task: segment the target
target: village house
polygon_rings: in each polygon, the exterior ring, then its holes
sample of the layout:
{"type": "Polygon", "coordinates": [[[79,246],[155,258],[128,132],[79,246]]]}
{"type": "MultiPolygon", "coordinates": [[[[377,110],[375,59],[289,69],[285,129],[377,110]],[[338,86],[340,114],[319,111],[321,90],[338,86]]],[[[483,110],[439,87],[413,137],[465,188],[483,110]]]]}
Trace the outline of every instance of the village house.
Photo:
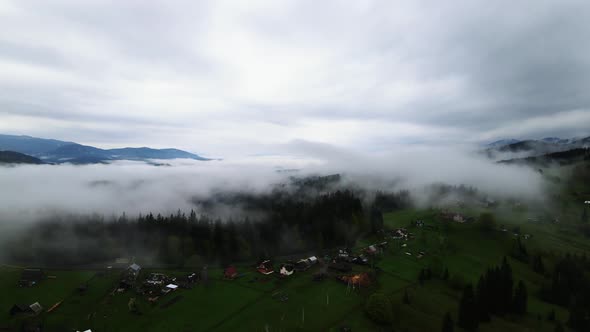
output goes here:
{"type": "Polygon", "coordinates": [[[117,268],[124,268],[125,266],[129,266],[129,265],[131,261],[129,258],[120,257],[115,259],[114,266],[117,268]]]}
{"type": "Polygon", "coordinates": [[[293,264],[286,262],[288,263],[281,264],[279,271],[280,275],[283,276],[289,276],[293,274],[295,272],[293,264]]]}
{"type": "Polygon", "coordinates": [[[462,215],[458,214],[455,214],[452,219],[454,219],[452,220],[459,223],[463,223],[467,221],[465,219],[462,215]]]}
{"type": "Polygon", "coordinates": [[[224,271],[224,278],[230,280],[237,278],[238,274],[237,270],[234,266],[230,265],[224,271]]]}
{"type": "Polygon", "coordinates": [[[376,255],[378,251],[377,247],[375,245],[371,245],[366,248],[365,248],[364,252],[369,255],[376,255]]]}
{"type": "Polygon", "coordinates": [[[352,262],[359,265],[369,265],[369,260],[366,256],[361,254],[362,255],[357,256],[352,259],[352,262]]]}
{"type": "Polygon", "coordinates": [[[484,203],[486,207],[491,208],[493,208],[498,206],[498,202],[493,199],[490,198],[486,198],[484,203]]]}
{"type": "Polygon", "coordinates": [[[257,271],[265,275],[269,275],[273,273],[274,273],[274,271],[272,263],[270,260],[263,260],[257,267],[257,271]]]}
{"type": "Polygon", "coordinates": [[[473,221],[473,218],[469,218],[459,213],[450,212],[446,211],[442,211],[439,215],[440,218],[444,220],[460,223],[470,222],[473,221]]]}
{"type": "Polygon", "coordinates": [[[337,254],[337,258],[341,260],[348,261],[350,260],[350,250],[347,248],[343,248],[345,249],[339,249],[337,254]]]}
{"type": "Polygon", "coordinates": [[[9,314],[12,316],[19,314],[30,313],[32,313],[32,311],[29,305],[23,304],[14,304],[9,311],[9,314]]]}
{"type": "Polygon", "coordinates": [[[164,284],[169,278],[165,274],[159,273],[151,273],[145,281],[144,283],[149,286],[159,286],[164,284]]]}
{"type": "Polygon", "coordinates": [[[172,291],[173,291],[177,290],[179,286],[175,284],[169,284],[165,286],[161,291],[162,294],[166,294],[172,291]]]}
{"type": "Polygon", "coordinates": [[[171,281],[175,282],[179,287],[186,289],[192,289],[194,284],[195,283],[199,280],[197,274],[193,272],[187,274],[177,277],[179,278],[173,278],[171,281]]]}
{"type": "Polygon", "coordinates": [[[30,305],[18,304],[16,304],[10,309],[9,314],[12,316],[19,314],[23,314],[36,315],[42,312],[43,308],[38,302],[36,302],[30,305]]]}
{"type": "Polygon", "coordinates": [[[27,268],[22,271],[20,280],[19,281],[18,285],[21,287],[31,287],[37,284],[41,281],[46,277],[44,272],[40,269],[27,268]]]}
{"type": "Polygon", "coordinates": [[[124,271],[122,276],[117,290],[118,292],[122,292],[133,287],[135,283],[141,270],[141,268],[137,263],[136,265],[135,263],[131,265],[124,271]]]}
{"type": "Polygon", "coordinates": [[[133,263],[128,267],[128,271],[130,272],[137,277],[137,276],[141,270],[141,266],[135,263],[133,263]]]}
{"type": "Polygon", "coordinates": [[[334,261],[328,265],[328,268],[339,272],[348,272],[352,271],[352,267],[349,263],[345,262],[342,262],[334,261]]]}
{"type": "Polygon", "coordinates": [[[392,232],[391,238],[397,240],[402,240],[400,239],[407,240],[409,236],[407,229],[403,228],[399,228],[393,231],[392,232]]]}

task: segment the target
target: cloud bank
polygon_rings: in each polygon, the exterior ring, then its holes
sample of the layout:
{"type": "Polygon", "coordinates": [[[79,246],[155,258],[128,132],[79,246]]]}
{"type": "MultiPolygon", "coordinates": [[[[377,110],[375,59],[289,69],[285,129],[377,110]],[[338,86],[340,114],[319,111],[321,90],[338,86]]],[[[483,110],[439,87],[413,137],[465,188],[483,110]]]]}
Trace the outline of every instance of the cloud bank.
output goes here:
{"type": "Polygon", "coordinates": [[[0,132],[71,140],[100,147],[131,146],[177,147],[205,155],[231,157],[267,152],[265,147],[300,139],[339,145],[357,149],[386,150],[394,144],[475,142],[505,137],[574,136],[587,135],[590,110],[590,46],[586,41],[590,25],[590,3],[586,1],[445,1],[441,2],[272,0],[266,1],[110,1],[106,0],[72,1],[11,0],[0,3],[0,132]]]}
{"type": "Polygon", "coordinates": [[[194,202],[195,198],[209,198],[213,193],[226,192],[268,193],[278,184],[287,183],[290,176],[323,175],[338,173],[342,174],[344,183],[370,190],[396,191],[405,189],[410,190],[415,198],[424,200],[424,188],[434,183],[472,186],[483,192],[491,195],[524,199],[539,199],[543,194],[544,184],[540,175],[530,168],[495,164],[479,155],[459,149],[420,147],[379,154],[366,154],[328,145],[302,141],[295,141],[281,148],[291,152],[294,157],[269,156],[232,160],[201,162],[189,160],[175,160],[171,166],[154,166],[137,162],[118,162],[106,165],[91,165],[79,166],[64,164],[60,165],[22,166],[3,168],[0,174],[0,222],[8,223],[36,220],[41,216],[59,213],[118,215],[124,212],[130,215],[149,212],[167,214],[182,210],[198,209],[194,202]],[[298,172],[279,172],[294,169],[298,172]]]}

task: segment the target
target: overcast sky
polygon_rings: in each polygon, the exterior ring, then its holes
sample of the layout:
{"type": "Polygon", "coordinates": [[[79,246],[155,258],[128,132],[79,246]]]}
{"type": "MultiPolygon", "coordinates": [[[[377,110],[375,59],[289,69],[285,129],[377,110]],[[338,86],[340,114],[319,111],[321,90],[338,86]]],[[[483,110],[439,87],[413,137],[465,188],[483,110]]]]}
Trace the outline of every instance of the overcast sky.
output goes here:
{"type": "Polygon", "coordinates": [[[276,150],[277,145],[303,140],[353,149],[382,150],[398,144],[478,142],[510,137],[578,136],[590,133],[590,2],[586,1],[331,1],[302,0],[286,1],[98,1],[94,0],[50,1],[4,0],[0,2],[0,133],[20,134],[69,140],[102,147],[130,146],[176,147],[210,156],[261,154],[276,150]]]}

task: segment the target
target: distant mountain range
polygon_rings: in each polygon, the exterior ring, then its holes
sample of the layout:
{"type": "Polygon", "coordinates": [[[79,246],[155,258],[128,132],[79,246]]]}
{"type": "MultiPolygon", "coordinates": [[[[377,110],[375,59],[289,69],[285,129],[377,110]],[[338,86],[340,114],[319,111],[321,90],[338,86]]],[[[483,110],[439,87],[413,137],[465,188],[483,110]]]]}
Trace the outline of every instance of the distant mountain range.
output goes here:
{"type": "Polygon", "coordinates": [[[488,148],[497,148],[512,144],[520,142],[520,140],[514,139],[504,139],[496,141],[495,141],[491,143],[484,145],[488,148]]]}
{"type": "Polygon", "coordinates": [[[519,158],[504,160],[499,161],[499,163],[508,164],[528,164],[541,165],[546,166],[552,163],[558,163],[562,165],[570,164],[582,161],[590,161],[590,148],[575,148],[569,150],[549,153],[537,156],[532,156],[523,158],[519,158]]]}
{"type": "Polygon", "coordinates": [[[41,164],[43,163],[40,159],[24,154],[18,152],[10,151],[0,151],[0,164],[41,164]]]}
{"type": "Polygon", "coordinates": [[[566,151],[574,149],[586,148],[590,147],[590,136],[583,138],[575,138],[565,139],[554,137],[549,137],[538,140],[526,140],[506,139],[497,141],[490,143],[485,146],[485,153],[491,158],[510,159],[519,158],[525,158],[566,151]]]}
{"type": "Polygon", "coordinates": [[[0,134],[0,151],[9,152],[14,152],[32,157],[44,163],[66,163],[81,164],[104,163],[119,160],[135,160],[144,161],[152,159],[177,159],[181,158],[205,161],[210,159],[178,149],[154,149],[146,147],[133,148],[102,149],[91,146],[83,145],[73,142],[39,138],[27,136],[3,135],[0,134]]]}

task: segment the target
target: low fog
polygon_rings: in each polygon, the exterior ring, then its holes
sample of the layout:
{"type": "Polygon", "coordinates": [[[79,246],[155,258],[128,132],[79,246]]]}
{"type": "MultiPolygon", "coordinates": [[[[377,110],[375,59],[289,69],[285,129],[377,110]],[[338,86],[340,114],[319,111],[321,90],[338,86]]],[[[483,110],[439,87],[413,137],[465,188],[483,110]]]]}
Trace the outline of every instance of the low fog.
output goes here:
{"type": "MultiPolygon", "coordinates": [[[[88,214],[97,213],[105,216],[118,215],[124,212],[131,216],[147,212],[167,214],[182,210],[198,209],[194,199],[205,199],[214,193],[232,192],[265,193],[280,184],[287,183],[290,176],[341,174],[343,185],[353,185],[363,189],[388,191],[409,190],[413,199],[420,205],[429,204],[427,189],[430,184],[466,185],[477,188],[479,192],[496,198],[509,197],[521,200],[543,200],[544,184],[541,176],[534,170],[528,167],[497,164],[467,148],[431,147],[420,146],[396,147],[394,151],[375,153],[355,152],[328,145],[301,141],[296,141],[279,147],[285,154],[253,157],[237,160],[197,161],[185,160],[165,161],[163,166],[156,166],[141,162],[123,162],[80,166],[67,164],[57,165],[33,165],[4,167],[0,168],[0,222],[5,223],[19,223],[38,220],[42,216],[65,213],[70,214],[88,214]]],[[[239,214],[239,207],[226,213],[219,212],[223,217],[239,214]]]]}

